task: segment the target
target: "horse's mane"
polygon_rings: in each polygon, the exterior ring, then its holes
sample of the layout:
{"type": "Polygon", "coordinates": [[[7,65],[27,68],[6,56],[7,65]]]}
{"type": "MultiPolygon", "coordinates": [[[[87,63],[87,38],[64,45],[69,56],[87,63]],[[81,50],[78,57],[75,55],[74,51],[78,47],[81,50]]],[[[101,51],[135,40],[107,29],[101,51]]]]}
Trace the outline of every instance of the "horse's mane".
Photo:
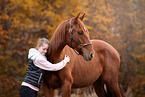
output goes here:
{"type": "Polygon", "coordinates": [[[48,53],[49,53],[53,50],[58,49],[59,46],[64,44],[62,44],[65,40],[65,32],[66,28],[65,24],[66,26],[66,21],[65,21],[61,23],[56,29],[50,41],[50,43],[48,53]]]}

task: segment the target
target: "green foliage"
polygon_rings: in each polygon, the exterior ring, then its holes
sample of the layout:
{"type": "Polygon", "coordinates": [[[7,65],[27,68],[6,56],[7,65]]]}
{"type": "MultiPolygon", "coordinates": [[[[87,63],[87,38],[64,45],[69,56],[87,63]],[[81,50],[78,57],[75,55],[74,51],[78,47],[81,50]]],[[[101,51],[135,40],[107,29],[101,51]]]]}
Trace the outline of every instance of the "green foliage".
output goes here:
{"type": "MultiPolygon", "coordinates": [[[[30,47],[35,47],[36,42],[39,38],[44,37],[50,39],[52,36],[57,26],[63,21],[76,15],[80,12],[86,13],[86,17],[84,18],[84,22],[90,32],[90,39],[101,39],[106,41],[115,47],[119,51],[121,59],[121,62],[119,76],[119,82],[125,92],[131,87],[134,97],[145,97],[145,16],[144,11],[145,1],[143,0],[82,0],[1,0],[0,3],[0,97],[19,97],[18,90],[19,92],[20,85],[25,75],[27,68],[27,54],[30,47]]],[[[43,93],[42,91],[39,94],[40,97],[43,93]]]]}

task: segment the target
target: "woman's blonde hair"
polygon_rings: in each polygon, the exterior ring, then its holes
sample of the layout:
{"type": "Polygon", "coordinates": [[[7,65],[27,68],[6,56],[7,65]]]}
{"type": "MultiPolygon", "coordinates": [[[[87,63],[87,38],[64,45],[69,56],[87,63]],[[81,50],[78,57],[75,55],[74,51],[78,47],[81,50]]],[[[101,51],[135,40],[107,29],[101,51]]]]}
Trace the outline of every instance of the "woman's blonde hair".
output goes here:
{"type": "Polygon", "coordinates": [[[43,44],[44,43],[49,45],[49,43],[48,39],[44,38],[43,38],[39,39],[39,40],[36,47],[37,48],[38,44],[40,48],[43,44]]]}

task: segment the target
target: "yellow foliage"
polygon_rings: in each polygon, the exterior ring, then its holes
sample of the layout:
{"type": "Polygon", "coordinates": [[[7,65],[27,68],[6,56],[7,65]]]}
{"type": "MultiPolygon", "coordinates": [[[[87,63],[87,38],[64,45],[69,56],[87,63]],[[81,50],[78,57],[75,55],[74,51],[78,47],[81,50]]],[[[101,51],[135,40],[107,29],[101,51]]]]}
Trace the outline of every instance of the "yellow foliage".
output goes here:
{"type": "MultiPolygon", "coordinates": [[[[145,82],[140,78],[145,77],[141,74],[145,74],[143,66],[145,62],[145,51],[144,53],[145,45],[145,41],[144,34],[145,36],[144,21],[145,21],[144,17],[144,8],[145,0],[111,0],[113,1],[105,0],[47,0],[2,0],[5,5],[2,5],[3,10],[0,8],[0,62],[2,63],[2,67],[0,67],[0,79],[4,77],[3,83],[0,82],[0,86],[3,85],[4,89],[0,89],[0,96],[6,95],[8,97],[16,92],[14,90],[8,94],[6,92],[10,90],[14,85],[19,86],[14,89],[18,91],[18,87],[20,87],[20,82],[16,81],[22,81],[26,71],[27,67],[27,53],[29,48],[33,47],[36,43],[37,39],[41,37],[45,37],[49,39],[51,38],[55,30],[60,23],[65,20],[76,16],[79,12],[86,13],[86,15],[83,21],[90,32],[91,38],[96,39],[100,39],[104,40],[108,42],[116,48],[120,54],[121,58],[121,78],[120,84],[125,85],[122,87],[127,87],[127,83],[131,80],[135,79],[130,86],[132,87],[137,96],[140,95],[139,92],[141,90],[143,95],[143,89],[139,87],[145,84],[145,82]],[[9,89],[8,86],[10,79],[13,83],[9,89]],[[8,79],[5,79],[10,76],[12,76],[8,79]],[[11,71],[10,73],[6,71],[11,71]],[[114,28],[114,31],[111,29],[114,28]],[[127,64],[125,68],[125,64],[127,64]],[[136,79],[136,77],[140,79],[136,79]]],[[[20,97],[18,95],[14,97],[20,97]]]]}

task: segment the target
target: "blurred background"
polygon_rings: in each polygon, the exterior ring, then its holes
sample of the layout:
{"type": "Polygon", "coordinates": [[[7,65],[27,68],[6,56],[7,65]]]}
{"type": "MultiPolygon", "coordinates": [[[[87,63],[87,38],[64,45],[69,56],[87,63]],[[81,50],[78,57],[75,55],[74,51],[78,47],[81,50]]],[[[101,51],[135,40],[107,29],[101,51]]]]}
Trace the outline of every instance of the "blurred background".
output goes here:
{"type": "MultiPolygon", "coordinates": [[[[31,47],[35,47],[38,39],[44,37],[50,40],[55,30],[60,23],[77,15],[81,12],[86,14],[84,19],[84,23],[87,27],[90,33],[90,39],[100,39],[110,43],[113,47],[117,49],[120,55],[121,61],[119,75],[119,85],[122,91],[125,93],[126,97],[145,97],[145,0],[0,0],[0,97],[19,97],[19,90],[21,83],[24,79],[27,68],[27,57],[28,51],[31,47]]],[[[78,89],[72,92],[73,97],[98,97],[92,93],[94,92],[91,87],[86,87],[88,88],[78,89]]],[[[38,97],[43,97],[43,93],[42,89],[38,92],[38,97]]],[[[56,95],[54,95],[58,97],[59,91],[55,91],[56,95]]]]}

